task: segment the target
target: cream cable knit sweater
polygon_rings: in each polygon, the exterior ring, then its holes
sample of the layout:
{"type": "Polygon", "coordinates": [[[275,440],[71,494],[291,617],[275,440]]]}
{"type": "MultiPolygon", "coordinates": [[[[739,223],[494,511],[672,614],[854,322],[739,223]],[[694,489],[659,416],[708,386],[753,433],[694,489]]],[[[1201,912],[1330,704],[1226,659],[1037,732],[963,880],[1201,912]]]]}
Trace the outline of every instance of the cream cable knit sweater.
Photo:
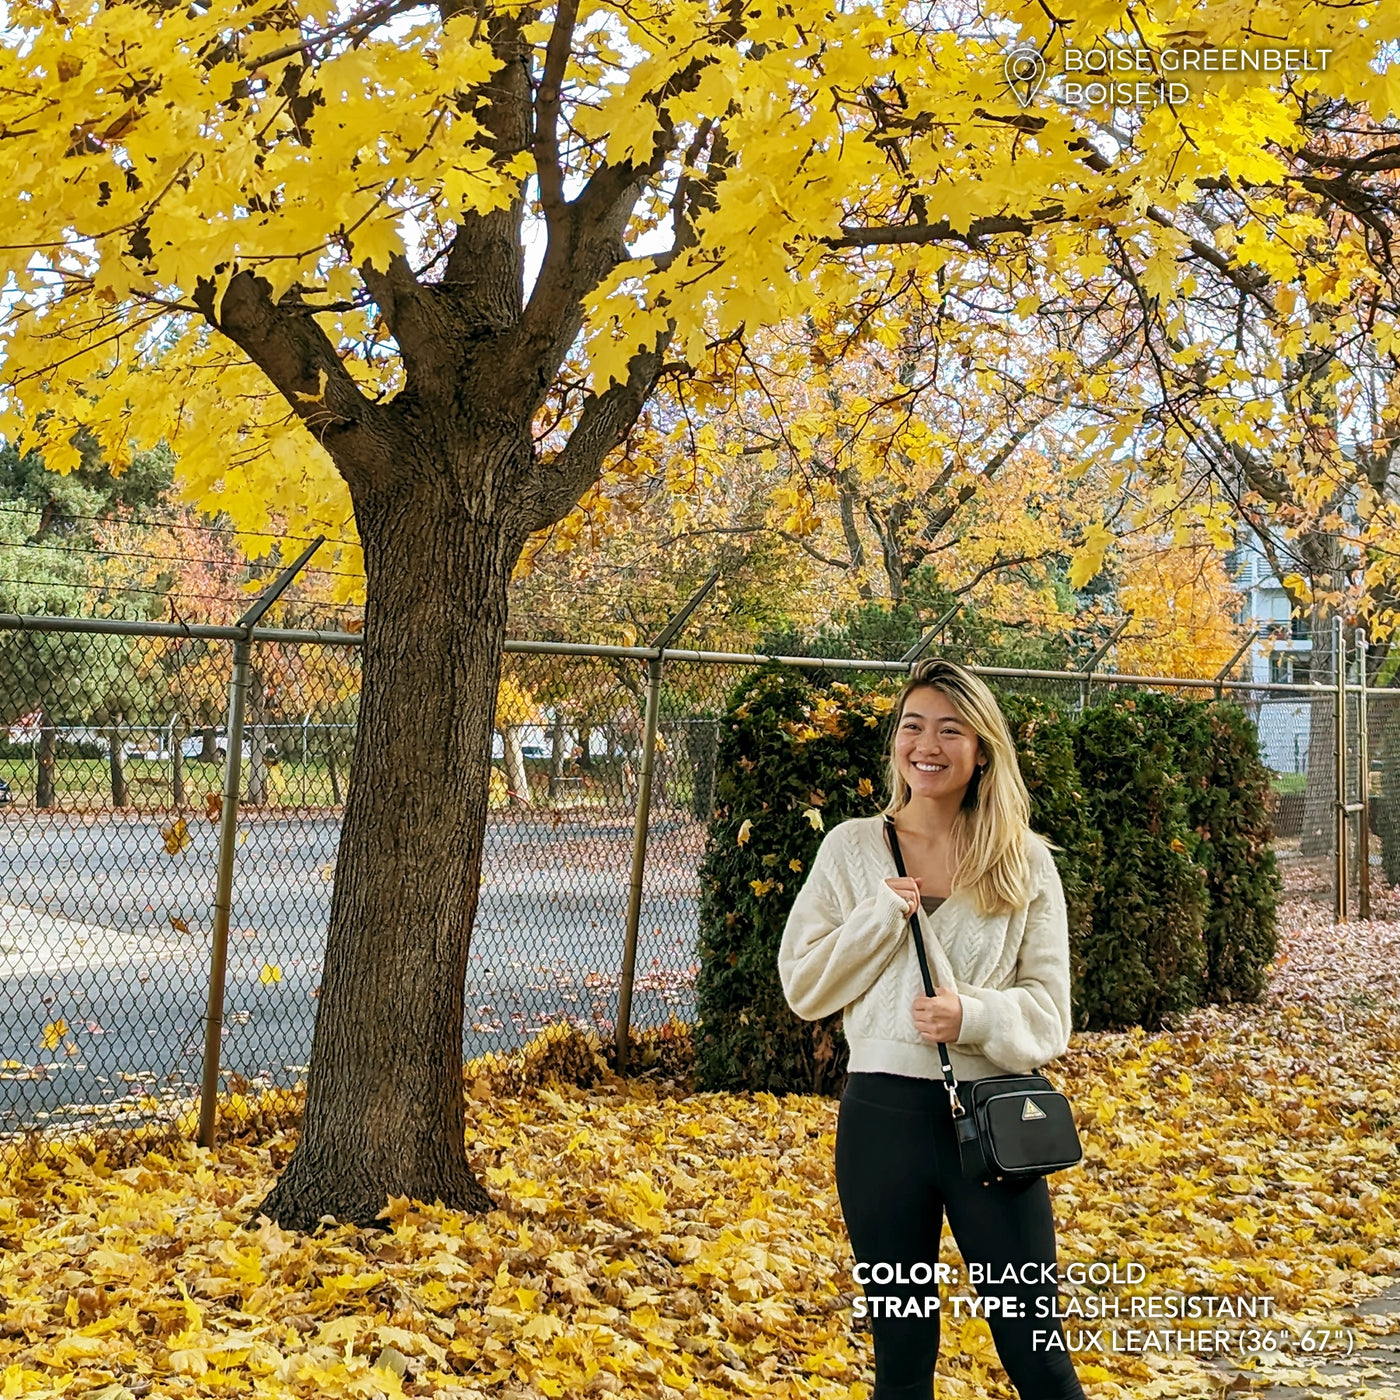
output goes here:
{"type": "MultiPolygon", "coordinates": [[[[787,1002],[800,1018],[815,1021],[842,1009],[851,1072],[878,1072],[942,1080],[937,1046],[921,1040],[912,1020],[912,1002],[924,989],[904,902],[884,882],[898,873],[878,816],[844,821],[826,835],[789,915],[779,953],[779,971],[787,1002]]],[[[950,987],[960,995],[963,1013],[959,1039],[946,1045],[959,1082],[996,1074],[1034,1072],[1066,1051],[1071,1029],[1067,916],[1061,882],[1049,848],[1029,831],[1025,841],[1032,874],[1028,906],[987,918],[979,914],[970,894],[958,891],[932,913],[919,916],[934,986],[950,987]]]]}

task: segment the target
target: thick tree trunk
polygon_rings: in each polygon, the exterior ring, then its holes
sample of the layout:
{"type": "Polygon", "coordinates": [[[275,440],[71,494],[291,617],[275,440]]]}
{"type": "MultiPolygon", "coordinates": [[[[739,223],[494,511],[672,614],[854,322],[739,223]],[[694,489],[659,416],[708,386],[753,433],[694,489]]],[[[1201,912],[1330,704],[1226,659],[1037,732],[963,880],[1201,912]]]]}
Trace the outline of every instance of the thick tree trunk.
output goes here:
{"type": "Polygon", "coordinates": [[[462,499],[434,469],[375,499],[356,498],[357,523],[365,551],[367,601],[359,721],[340,845],[301,1137],[285,1171],[259,1209],[285,1227],[311,1230],[323,1216],[369,1225],[393,1195],[479,1212],[496,1205],[473,1175],[466,1158],[462,1053],[464,983],[481,866],[494,709],[505,633],[507,584],[524,539],[523,530],[479,500],[462,499]]]}
{"type": "Polygon", "coordinates": [[[706,720],[694,720],[687,728],[687,746],[694,774],[693,813],[697,821],[709,823],[713,812],[715,770],[719,732],[717,722],[706,720]]]}
{"type": "Polygon", "coordinates": [[[1347,586],[1337,536],[1312,528],[1299,536],[1295,546],[1314,599],[1309,611],[1311,642],[1310,679],[1330,688],[1311,699],[1309,753],[1304,806],[1304,823],[1299,854],[1316,859],[1336,852],[1336,714],[1335,691],[1338,658],[1334,655],[1333,624],[1336,608],[1326,595],[1342,591],[1347,586]]]}

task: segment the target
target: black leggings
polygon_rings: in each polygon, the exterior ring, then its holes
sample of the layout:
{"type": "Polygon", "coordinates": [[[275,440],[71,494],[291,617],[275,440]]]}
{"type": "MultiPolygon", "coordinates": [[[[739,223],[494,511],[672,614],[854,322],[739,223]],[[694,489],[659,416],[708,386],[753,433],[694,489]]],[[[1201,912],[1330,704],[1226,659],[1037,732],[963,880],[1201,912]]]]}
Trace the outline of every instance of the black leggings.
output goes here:
{"type": "MultiPolygon", "coordinates": [[[[841,1102],[835,1148],[838,1195],[856,1261],[871,1268],[878,1263],[911,1265],[938,1262],[944,1208],[965,1264],[986,1264],[991,1282],[978,1287],[979,1295],[1015,1296],[1023,1317],[990,1315],[987,1319],[1001,1362],[1021,1400],[1085,1400],[1052,1305],[1059,1287],[1023,1265],[1056,1263],[1055,1229],[1047,1183],[1043,1177],[1017,1184],[968,1182],[961,1175],[945,1082],[879,1073],[851,1073],[841,1102]],[[1008,1263],[1033,1282],[999,1282],[1008,1263]]],[[[921,1317],[906,1306],[899,1317],[871,1316],[876,1378],[873,1400],[930,1400],[940,1339],[940,1313],[924,1304],[921,1317]]],[[[937,1298],[936,1283],[881,1283],[868,1279],[863,1285],[867,1298],[937,1298]]]]}

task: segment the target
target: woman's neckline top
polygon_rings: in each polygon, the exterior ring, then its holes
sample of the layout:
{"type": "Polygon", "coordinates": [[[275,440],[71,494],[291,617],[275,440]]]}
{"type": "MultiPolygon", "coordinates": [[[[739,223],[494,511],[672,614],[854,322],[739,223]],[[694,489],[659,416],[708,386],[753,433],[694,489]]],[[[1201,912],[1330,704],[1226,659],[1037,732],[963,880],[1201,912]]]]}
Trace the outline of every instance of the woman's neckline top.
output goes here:
{"type": "MultiPolygon", "coordinates": [[[[787,1003],[799,1018],[815,1021],[841,1011],[851,1072],[878,1072],[940,1080],[943,1067],[936,1047],[922,1040],[912,1017],[912,1004],[926,993],[905,902],[885,881],[898,876],[879,814],[838,823],[825,835],[790,911],[779,951],[779,971],[787,1003]]],[[[960,997],[962,1017],[958,1040],[947,1047],[955,1075],[961,1082],[1001,1073],[1030,1074],[1065,1053],[1071,1033],[1070,967],[1067,910],[1054,858],[1044,839],[1027,829],[1022,847],[1029,866],[1024,905],[983,916],[970,892],[952,894],[919,920],[931,978],[960,997]]]]}

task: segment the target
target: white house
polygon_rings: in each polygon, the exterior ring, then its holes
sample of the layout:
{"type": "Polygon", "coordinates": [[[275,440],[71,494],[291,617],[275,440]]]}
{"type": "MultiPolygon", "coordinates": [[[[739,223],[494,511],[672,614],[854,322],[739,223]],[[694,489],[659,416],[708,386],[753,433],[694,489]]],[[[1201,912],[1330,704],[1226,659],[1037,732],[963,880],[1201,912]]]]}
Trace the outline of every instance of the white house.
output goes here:
{"type": "MultiPolygon", "coordinates": [[[[1233,584],[1242,593],[1242,605],[1234,620],[1241,626],[1253,626],[1257,633],[1257,641],[1231,677],[1262,682],[1305,684],[1309,682],[1312,645],[1308,618],[1292,618],[1290,601],[1254,537],[1241,532],[1237,546],[1224,557],[1233,584]]],[[[1280,695],[1265,697],[1258,706],[1248,706],[1258,725],[1261,756],[1268,766],[1281,773],[1306,773],[1310,730],[1310,704],[1306,700],[1280,695]]]]}

